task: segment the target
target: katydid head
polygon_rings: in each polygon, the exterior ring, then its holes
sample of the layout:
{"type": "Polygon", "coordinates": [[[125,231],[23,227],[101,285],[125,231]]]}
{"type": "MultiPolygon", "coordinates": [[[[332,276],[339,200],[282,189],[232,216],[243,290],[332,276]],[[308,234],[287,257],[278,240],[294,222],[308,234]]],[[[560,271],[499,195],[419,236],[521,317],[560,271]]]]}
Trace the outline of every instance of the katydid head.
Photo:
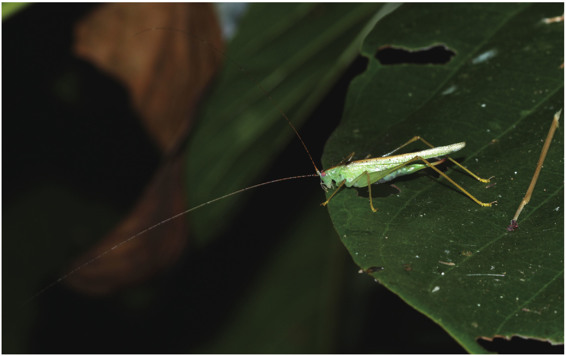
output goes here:
{"type": "Polygon", "coordinates": [[[322,188],[325,192],[334,187],[333,178],[324,171],[318,171],[317,169],[317,172],[321,180],[320,184],[322,188]]]}

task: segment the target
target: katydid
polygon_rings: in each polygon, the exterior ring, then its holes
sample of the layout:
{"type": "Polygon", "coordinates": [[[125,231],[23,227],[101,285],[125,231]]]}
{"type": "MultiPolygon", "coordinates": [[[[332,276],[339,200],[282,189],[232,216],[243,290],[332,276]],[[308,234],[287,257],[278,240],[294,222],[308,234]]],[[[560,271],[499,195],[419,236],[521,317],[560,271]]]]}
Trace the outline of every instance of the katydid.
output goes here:
{"type": "MultiPolygon", "coordinates": [[[[429,159],[448,155],[465,147],[465,141],[445,146],[435,147],[419,136],[415,136],[404,144],[388,154],[377,158],[372,158],[355,161],[351,161],[354,154],[349,155],[346,162],[317,173],[320,177],[322,187],[325,191],[338,185],[332,195],[320,205],[326,206],[335,195],[343,186],[350,187],[368,187],[370,208],[374,212],[378,211],[373,205],[370,185],[388,182],[400,176],[411,174],[428,167],[433,169],[478,204],[484,207],[489,207],[497,202],[484,203],[480,201],[437,168],[435,166],[443,162],[442,160],[431,163],[429,159]],[[390,156],[394,152],[417,140],[421,141],[431,148],[423,151],[390,156]],[[423,163],[414,163],[419,161],[423,163]]],[[[491,179],[484,179],[477,176],[454,160],[447,157],[454,163],[480,182],[488,183],[491,179]]]]}

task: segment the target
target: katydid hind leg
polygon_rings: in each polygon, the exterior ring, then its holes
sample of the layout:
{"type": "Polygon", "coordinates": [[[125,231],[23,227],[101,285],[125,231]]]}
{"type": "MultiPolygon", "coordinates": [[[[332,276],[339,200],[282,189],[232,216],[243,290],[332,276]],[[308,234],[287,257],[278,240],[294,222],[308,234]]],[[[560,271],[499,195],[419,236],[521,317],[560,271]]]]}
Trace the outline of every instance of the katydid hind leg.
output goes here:
{"type": "Polygon", "coordinates": [[[489,203],[485,203],[481,201],[474,196],[465,189],[458,184],[443,172],[439,169],[435,167],[438,163],[432,163],[425,159],[419,156],[417,156],[412,159],[390,170],[386,171],[390,174],[406,166],[418,161],[422,161],[426,166],[434,170],[453,185],[475,202],[479,205],[485,207],[489,207],[498,202],[494,201],[489,203]]]}
{"type": "Polygon", "coordinates": [[[422,161],[427,167],[431,168],[441,175],[444,178],[479,205],[485,207],[489,207],[496,203],[496,201],[488,203],[484,203],[478,199],[436,167],[435,166],[439,163],[432,163],[425,159],[419,156],[418,156],[393,168],[384,171],[372,173],[364,172],[354,180],[351,186],[360,187],[364,187],[367,183],[370,196],[370,203],[373,211],[374,210],[371,195],[371,184],[377,182],[381,179],[401,169],[418,161],[422,161]],[[367,177],[366,179],[362,179],[363,177],[367,177]]]}
{"type": "MultiPolygon", "coordinates": [[[[392,151],[382,156],[382,157],[386,157],[391,155],[396,152],[412,143],[417,142],[415,141],[420,141],[426,145],[431,148],[435,148],[436,147],[426,140],[420,136],[415,136],[392,151]]],[[[467,174],[471,176],[475,179],[483,183],[489,183],[492,177],[486,179],[480,177],[462,165],[452,158],[446,155],[446,158],[466,172],[467,174]]]]}
{"type": "Polygon", "coordinates": [[[437,168],[436,168],[434,164],[431,163],[425,159],[421,157],[418,156],[413,159],[415,160],[419,160],[423,162],[430,168],[431,168],[441,175],[444,178],[475,202],[479,205],[483,207],[491,207],[492,205],[497,203],[497,201],[494,201],[489,203],[485,203],[481,201],[458,184],[443,172],[437,168]]]}

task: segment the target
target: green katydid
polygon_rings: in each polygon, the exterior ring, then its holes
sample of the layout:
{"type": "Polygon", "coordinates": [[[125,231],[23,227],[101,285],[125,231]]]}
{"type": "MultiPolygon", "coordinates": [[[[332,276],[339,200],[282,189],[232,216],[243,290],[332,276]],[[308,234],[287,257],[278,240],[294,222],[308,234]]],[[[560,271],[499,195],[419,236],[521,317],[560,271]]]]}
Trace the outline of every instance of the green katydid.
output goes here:
{"type": "MultiPolygon", "coordinates": [[[[323,171],[317,172],[321,179],[321,186],[325,191],[336,186],[335,192],[321,205],[326,206],[329,202],[342,187],[368,187],[370,207],[373,212],[378,211],[373,205],[371,193],[371,185],[390,181],[400,176],[411,174],[428,167],[433,169],[478,204],[484,207],[489,207],[497,202],[484,203],[480,201],[437,168],[435,166],[443,162],[444,160],[431,163],[427,159],[445,156],[466,147],[464,142],[439,147],[435,147],[419,136],[415,136],[404,144],[393,151],[381,157],[352,161],[353,153],[349,155],[343,163],[323,171]],[[396,151],[417,140],[421,141],[431,148],[423,151],[390,156],[396,151]],[[424,163],[414,163],[420,160],[424,163]]],[[[447,158],[480,182],[487,183],[492,179],[484,179],[479,177],[448,156],[447,158]]]]}

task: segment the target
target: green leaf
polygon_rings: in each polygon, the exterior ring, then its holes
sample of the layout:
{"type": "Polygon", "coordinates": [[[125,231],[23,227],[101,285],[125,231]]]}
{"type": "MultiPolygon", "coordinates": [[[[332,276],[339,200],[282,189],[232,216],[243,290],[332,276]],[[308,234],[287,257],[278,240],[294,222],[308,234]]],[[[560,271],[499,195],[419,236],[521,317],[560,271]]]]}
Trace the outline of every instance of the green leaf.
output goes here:
{"type": "Polygon", "coordinates": [[[28,3],[2,3],[2,19],[3,21],[11,17],[25,8],[31,4],[28,3]]]}
{"type": "MultiPolygon", "coordinates": [[[[258,177],[290,140],[296,140],[293,131],[288,127],[279,110],[284,111],[296,127],[300,126],[343,72],[356,56],[369,23],[371,28],[375,22],[394,6],[386,6],[382,12],[377,11],[384,5],[366,4],[258,4],[251,7],[242,23],[237,36],[230,44],[225,61],[229,63],[220,75],[215,89],[200,112],[199,123],[190,139],[187,149],[187,183],[189,201],[194,205],[237,190],[258,181],[258,177]]],[[[240,204],[237,198],[223,200],[205,209],[197,210],[191,218],[196,236],[203,241],[215,236],[226,219],[228,212],[236,210],[240,204]]],[[[296,174],[315,173],[311,164],[310,171],[296,174]]]]}
{"type": "Polygon", "coordinates": [[[563,23],[545,23],[542,19],[562,15],[563,4],[412,4],[403,6],[377,24],[364,43],[363,53],[369,60],[367,71],[353,81],[349,91],[342,123],[328,141],[323,158],[324,168],[337,163],[353,151],[359,160],[368,154],[376,156],[390,151],[417,134],[438,146],[464,141],[468,145],[453,157],[484,179],[495,175],[491,185],[482,184],[457,169],[448,169],[448,175],[483,202],[498,200],[498,204],[490,208],[480,207],[445,180],[439,179],[432,173],[416,174],[394,181],[398,190],[375,185],[373,202],[379,212],[371,213],[366,190],[344,189],[330,201],[329,210],[334,226],[357,265],[365,269],[375,266],[384,267],[374,277],[412,306],[438,323],[470,352],[485,352],[476,339],[518,336],[563,344],[563,142],[563,129],[557,130],[532,198],[519,219],[519,228],[511,233],[506,229],[528,187],[554,114],[563,107],[563,23]],[[414,51],[422,50],[440,44],[456,54],[447,64],[409,64],[383,65],[374,57],[378,51],[388,46],[414,51]]]}

